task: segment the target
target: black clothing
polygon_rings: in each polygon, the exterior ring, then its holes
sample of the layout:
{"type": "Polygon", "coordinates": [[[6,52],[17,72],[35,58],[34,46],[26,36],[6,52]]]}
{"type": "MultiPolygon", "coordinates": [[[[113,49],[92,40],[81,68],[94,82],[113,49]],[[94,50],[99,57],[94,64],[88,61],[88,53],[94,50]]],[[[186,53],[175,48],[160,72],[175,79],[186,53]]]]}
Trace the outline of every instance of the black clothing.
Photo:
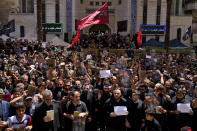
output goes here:
{"type": "MultiPolygon", "coordinates": [[[[71,102],[73,101],[69,101],[66,105],[64,105],[63,109],[63,113],[70,114],[74,114],[75,111],[78,111],[79,113],[88,112],[88,110],[85,103],[81,101],[79,101],[78,105],[75,107],[73,103],[71,102]]],[[[71,119],[67,118],[65,118],[65,127],[66,131],[72,131],[72,126],[73,124],[71,119]]]]}
{"type": "Polygon", "coordinates": [[[155,118],[153,121],[150,121],[146,120],[145,123],[145,127],[141,130],[144,131],[162,131],[161,128],[161,127],[159,123],[155,118]]]}
{"type": "Polygon", "coordinates": [[[126,116],[122,116],[110,117],[110,113],[113,112],[114,112],[114,107],[117,106],[124,106],[128,107],[127,104],[127,103],[126,99],[125,99],[121,97],[119,102],[118,102],[113,98],[115,97],[110,97],[112,98],[109,98],[106,102],[104,106],[104,109],[106,113],[106,125],[107,127],[111,127],[119,129],[125,129],[125,124],[126,116]]]}
{"type": "Polygon", "coordinates": [[[36,131],[61,131],[62,129],[62,112],[61,108],[60,103],[56,101],[52,101],[52,105],[48,106],[43,102],[36,107],[35,112],[32,119],[33,126],[33,130],[36,131]],[[43,118],[47,115],[47,111],[49,110],[54,110],[54,120],[49,122],[44,122],[43,118]]]}
{"type": "MultiPolygon", "coordinates": [[[[190,126],[191,128],[192,117],[193,116],[189,115],[189,113],[181,113],[177,115],[169,115],[171,116],[171,120],[177,121],[176,122],[176,124],[175,125],[171,125],[174,126],[176,129],[175,130],[179,131],[182,127],[186,126],[190,126]]],[[[177,104],[180,103],[184,104],[191,103],[190,101],[186,99],[180,100],[179,100],[175,97],[173,98],[171,104],[172,102],[171,109],[169,110],[176,111],[177,109],[177,104]]],[[[173,128],[172,126],[171,128],[173,128]]]]}
{"type": "Polygon", "coordinates": [[[139,100],[135,103],[131,100],[133,99],[129,99],[127,100],[128,102],[128,108],[129,114],[127,118],[128,122],[130,123],[131,127],[130,129],[133,131],[139,131],[141,127],[142,121],[142,119],[146,118],[145,117],[143,105],[143,102],[140,100],[139,100]]]}
{"type": "MultiPolygon", "coordinates": [[[[93,111],[92,107],[93,93],[89,91],[87,92],[89,93],[82,92],[80,99],[81,97],[81,101],[83,101],[86,105],[89,112],[89,114],[86,120],[88,120],[89,117],[92,117],[92,113],[93,111]]],[[[92,127],[92,122],[86,122],[86,128],[85,126],[86,130],[87,131],[92,131],[93,125],[92,127]]]]}
{"type": "Polygon", "coordinates": [[[53,91],[53,96],[55,100],[60,100],[61,98],[61,96],[62,88],[55,88],[54,93],[53,91]]]}

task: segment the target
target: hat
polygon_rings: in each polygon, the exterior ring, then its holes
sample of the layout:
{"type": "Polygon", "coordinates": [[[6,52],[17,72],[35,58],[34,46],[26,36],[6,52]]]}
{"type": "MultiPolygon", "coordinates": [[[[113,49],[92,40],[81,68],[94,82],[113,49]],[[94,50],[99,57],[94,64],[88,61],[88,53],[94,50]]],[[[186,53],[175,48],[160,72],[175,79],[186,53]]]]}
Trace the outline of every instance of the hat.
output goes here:
{"type": "Polygon", "coordinates": [[[5,94],[3,90],[4,89],[0,89],[0,95],[1,95],[5,94]]]}
{"type": "Polygon", "coordinates": [[[25,100],[32,99],[34,98],[31,96],[27,96],[25,99],[25,100]]]}

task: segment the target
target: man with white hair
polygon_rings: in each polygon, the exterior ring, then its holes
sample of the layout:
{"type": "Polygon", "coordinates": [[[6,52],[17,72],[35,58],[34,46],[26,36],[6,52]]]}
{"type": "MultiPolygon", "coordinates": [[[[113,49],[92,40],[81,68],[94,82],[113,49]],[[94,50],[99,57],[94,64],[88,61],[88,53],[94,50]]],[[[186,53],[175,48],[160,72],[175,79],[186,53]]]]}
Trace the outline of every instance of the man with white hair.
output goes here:
{"type": "Polygon", "coordinates": [[[23,92],[24,90],[25,85],[22,83],[18,83],[16,86],[16,88],[20,88],[23,92]]]}
{"type": "Polygon", "coordinates": [[[45,90],[42,95],[44,100],[41,104],[36,107],[35,112],[33,116],[33,130],[36,131],[61,131],[62,127],[62,112],[60,103],[56,101],[52,100],[53,99],[53,95],[51,91],[49,90],[45,90]],[[52,117],[51,115],[49,116],[47,112],[52,112],[52,117]]]}

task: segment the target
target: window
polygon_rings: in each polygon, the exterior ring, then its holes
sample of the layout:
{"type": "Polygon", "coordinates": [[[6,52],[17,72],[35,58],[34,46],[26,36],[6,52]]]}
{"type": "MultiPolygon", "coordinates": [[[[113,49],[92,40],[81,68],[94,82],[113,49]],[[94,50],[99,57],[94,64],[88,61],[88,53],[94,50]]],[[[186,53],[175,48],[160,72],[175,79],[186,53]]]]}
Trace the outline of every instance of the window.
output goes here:
{"type": "Polygon", "coordinates": [[[80,0],[80,3],[83,4],[83,0],[80,0]]]}
{"type": "Polygon", "coordinates": [[[122,0],[119,0],[118,3],[119,5],[122,4],[122,0]]]}
{"type": "Polygon", "coordinates": [[[59,0],[56,0],[56,4],[55,8],[56,12],[56,23],[59,23],[60,21],[60,15],[59,4],[59,0]]]}
{"type": "Polygon", "coordinates": [[[147,0],[144,0],[143,13],[143,24],[147,24],[147,0]]]}
{"type": "Polygon", "coordinates": [[[99,6],[99,2],[96,2],[96,6],[99,6]]]}
{"type": "Polygon", "coordinates": [[[34,13],[34,0],[19,0],[19,12],[22,13],[34,13]]]}
{"type": "Polygon", "coordinates": [[[27,13],[34,13],[34,0],[27,0],[27,13]]]}
{"type": "Polygon", "coordinates": [[[106,2],[102,2],[102,5],[106,4],[104,3],[106,2]]]}
{"type": "Polygon", "coordinates": [[[161,9],[161,0],[158,0],[157,3],[157,14],[156,21],[156,25],[160,25],[160,21],[161,9]]]}
{"type": "Polygon", "coordinates": [[[178,28],[177,31],[177,40],[181,41],[181,28],[178,28]]]}
{"type": "Polygon", "coordinates": [[[22,13],[26,13],[26,0],[22,0],[22,13]]]}
{"type": "Polygon", "coordinates": [[[107,2],[108,6],[112,6],[112,3],[111,2],[107,2]]]}
{"type": "Polygon", "coordinates": [[[178,16],[180,15],[179,6],[180,3],[179,0],[176,0],[176,6],[175,15],[178,16]]]}
{"type": "Polygon", "coordinates": [[[45,1],[43,1],[42,6],[42,23],[45,23],[46,21],[46,6],[45,1]]]}
{"type": "MultiPolygon", "coordinates": [[[[147,24],[147,9],[148,3],[147,5],[147,0],[144,0],[143,7],[143,24],[147,24]]],[[[142,36],[142,42],[144,43],[146,41],[146,37],[144,36],[142,36]]]]}
{"type": "Polygon", "coordinates": [[[90,1],[90,5],[93,6],[94,4],[94,2],[92,1],[90,1]]]}
{"type": "Polygon", "coordinates": [[[25,31],[24,26],[20,26],[20,37],[24,37],[25,35],[25,31]]]}
{"type": "Polygon", "coordinates": [[[46,42],[46,35],[47,34],[43,33],[43,41],[46,42]]]}
{"type": "MultiPolygon", "coordinates": [[[[161,9],[161,0],[157,0],[157,14],[156,21],[156,25],[160,25],[160,21],[161,9]]],[[[156,36],[156,40],[159,41],[159,36],[156,36]]]]}

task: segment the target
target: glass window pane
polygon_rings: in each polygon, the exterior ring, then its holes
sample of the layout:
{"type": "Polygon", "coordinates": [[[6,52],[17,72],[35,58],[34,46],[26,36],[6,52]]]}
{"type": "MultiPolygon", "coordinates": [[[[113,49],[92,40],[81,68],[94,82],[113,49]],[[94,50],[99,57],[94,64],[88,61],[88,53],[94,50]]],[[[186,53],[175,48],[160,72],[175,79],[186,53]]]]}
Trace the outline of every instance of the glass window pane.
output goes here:
{"type": "Polygon", "coordinates": [[[27,13],[34,13],[34,0],[27,0],[27,13]]]}
{"type": "Polygon", "coordinates": [[[111,2],[107,2],[108,4],[108,6],[112,6],[112,3],[111,2]]]}
{"type": "Polygon", "coordinates": [[[26,13],[26,0],[22,0],[22,13],[26,13]]]}
{"type": "Polygon", "coordinates": [[[94,2],[92,1],[90,1],[90,5],[93,6],[94,4],[94,2]]]}
{"type": "Polygon", "coordinates": [[[99,2],[96,2],[96,6],[99,6],[99,2]]]}

